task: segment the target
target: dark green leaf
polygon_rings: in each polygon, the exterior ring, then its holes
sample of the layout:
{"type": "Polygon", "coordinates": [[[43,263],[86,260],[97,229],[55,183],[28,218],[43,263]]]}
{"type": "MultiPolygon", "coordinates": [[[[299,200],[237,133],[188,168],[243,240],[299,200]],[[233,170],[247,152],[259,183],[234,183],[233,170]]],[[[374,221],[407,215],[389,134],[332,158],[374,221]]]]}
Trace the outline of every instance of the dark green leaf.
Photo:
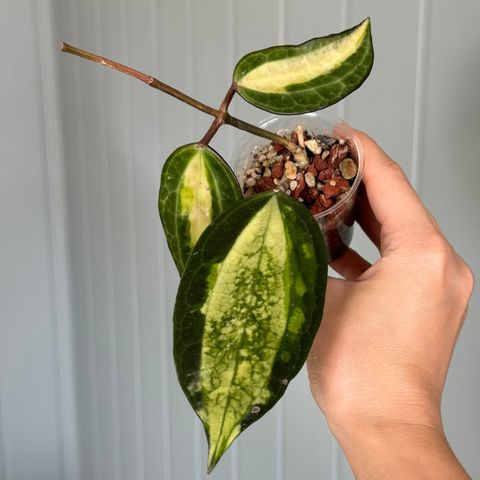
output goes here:
{"type": "Polygon", "coordinates": [[[290,45],[273,47],[248,54],[239,61],[234,72],[234,80],[238,92],[245,100],[262,109],[276,113],[286,114],[303,113],[324,108],[337,102],[359,87],[368,76],[373,64],[373,49],[371,37],[370,21],[368,18],[355,27],[340,33],[313,39],[296,47],[290,45]]]}
{"type": "Polygon", "coordinates": [[[282,396],[288,383],[303,365],[318,327],[322,315],[327,269],[327,254],[319,227],[307,209],[296,201],[281,193],[266,192],[241,201],[214,220],[201,236],[189,259],[180,283],[174,313],[174,355],[179,381],[188,399],[203,423],[209,443],[209,472],[240,432],[267,412],[282,396]]]}
{"type": "Polygon", "coordinates": [[[159,196],[159,212],[169,247],[177,267],[181,275],[193,247],[203,231],[217,215],[231,206],[242,197],[239,185],[232,171],[220,156],[209,147],[196,144],[188,144],[177,149],[168,158],[163,168],[159,196]]]}

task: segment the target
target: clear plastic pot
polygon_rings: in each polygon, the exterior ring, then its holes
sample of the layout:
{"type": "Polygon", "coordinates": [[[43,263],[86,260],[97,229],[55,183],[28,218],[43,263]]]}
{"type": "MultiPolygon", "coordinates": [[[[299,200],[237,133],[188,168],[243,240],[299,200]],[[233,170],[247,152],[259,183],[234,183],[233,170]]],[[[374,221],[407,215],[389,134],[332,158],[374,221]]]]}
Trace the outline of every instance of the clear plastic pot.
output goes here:
{"type": "MultiPolygon", "coordinates": [[[[346,122],[335,116],[316,112],[292,116],[271,116],[258,123],[261,127],[274,132],[284,129],[294,130],[296,125],[300,124],[308,131],[316,135],[321,134],[344,139],[350,144],[350,157],[357,161],[358,170],[354,182],[347,195],[331,207],[314,216],[323,234],[329,253],[330,260],[337,258],[343,253],[350,244],[352,239],[354,226],[354,204],[363,173],[364,157],[362,146],[354,137],[351,129],[346,122]]],[[[251,166],[253,161],[252,154],[257,147],[270,143],[267,139],[248,134],[243,137],[235,149],[233,156],[233,168],[242,188],[245,180],[245,171],[251,166]]]]}

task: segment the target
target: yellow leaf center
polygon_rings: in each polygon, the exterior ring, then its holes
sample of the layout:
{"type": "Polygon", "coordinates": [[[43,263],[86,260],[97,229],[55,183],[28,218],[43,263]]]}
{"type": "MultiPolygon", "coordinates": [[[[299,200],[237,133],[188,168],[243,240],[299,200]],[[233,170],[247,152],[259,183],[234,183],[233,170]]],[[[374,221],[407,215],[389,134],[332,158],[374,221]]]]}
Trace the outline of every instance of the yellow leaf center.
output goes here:
{"type": "Polygon", "coordinates": [[[288,86],[307,82],[319,76],[327,74],[339,66],[349,57],[358,50],[368,30],[369,20],[367,19],[348,35],[336,41],[305,54],[280,60],[267,62],[248,72],[243,78],[238,81],[238,86],[266,93],[285,93],[288,86]]]}

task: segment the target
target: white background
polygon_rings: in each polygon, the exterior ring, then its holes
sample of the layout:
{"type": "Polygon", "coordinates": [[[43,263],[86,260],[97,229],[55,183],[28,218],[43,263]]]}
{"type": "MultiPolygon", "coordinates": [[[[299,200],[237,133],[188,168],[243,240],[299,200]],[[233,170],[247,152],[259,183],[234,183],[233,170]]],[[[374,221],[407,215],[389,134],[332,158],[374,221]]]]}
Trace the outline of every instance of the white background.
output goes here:
{"type": "MultiPolygon", "coordinates": [[[[104,54],[156,76],[216,107],[228,87],[235,62],[246,52],[280,43],[297,43],[353,25],[371,16],[376,57],[373,72],[362,88],[331,110],[374,136],[403,167],[459,252],[479,276],[480,137],[480,4],[477,0],[363,1],[215,0],[1,0],[0,5],[0,381],[0,480],[198,480],[206,477],[206,444],[200,427],[177,384],[171,353],[171,316],[178,276],[165,246],[156,207],[161,168],[166,157],[177,146],[200,139],[211,119],[132,79],[57,51],[61,40],[104,54]]],[[[346,479],[353,477],[311,398],[303,371],[292,384],[281,403],[257,424],[248,429],[219,463],[211,479],[247,480],[346,479]]],[[[474,478],[480,478],[480,355],[479,298],[477,290],[454,356],[443,404],[446,431],[456,453],[474,478]]],[[[228,158],[239,135],[224,126],[212,144],[228,158]]],[[[257,121],[265,115],[236,97],[231,111],[246,120],[257,121]]],[[[376,254],[357,228],[354,245],[372,261],[376,254]]]]}

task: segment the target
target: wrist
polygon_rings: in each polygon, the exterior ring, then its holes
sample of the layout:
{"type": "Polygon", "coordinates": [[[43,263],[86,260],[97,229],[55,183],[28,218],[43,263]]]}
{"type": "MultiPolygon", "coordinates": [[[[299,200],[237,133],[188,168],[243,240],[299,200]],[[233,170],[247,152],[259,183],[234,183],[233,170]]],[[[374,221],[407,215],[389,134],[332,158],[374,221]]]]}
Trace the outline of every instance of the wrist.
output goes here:
{"type": "Polygon", "coordinates": [[[408,423],[362,423],[346,422],[329,419],[329,426],[344,451],[347,458],[357,479],[367,479],[371,480],[388,478],[392,480],[399,478],[403,480],[412,478],[433,479],[468,479],[468,476],[456,458],[448,443],[441,425],[408,423]]]}

